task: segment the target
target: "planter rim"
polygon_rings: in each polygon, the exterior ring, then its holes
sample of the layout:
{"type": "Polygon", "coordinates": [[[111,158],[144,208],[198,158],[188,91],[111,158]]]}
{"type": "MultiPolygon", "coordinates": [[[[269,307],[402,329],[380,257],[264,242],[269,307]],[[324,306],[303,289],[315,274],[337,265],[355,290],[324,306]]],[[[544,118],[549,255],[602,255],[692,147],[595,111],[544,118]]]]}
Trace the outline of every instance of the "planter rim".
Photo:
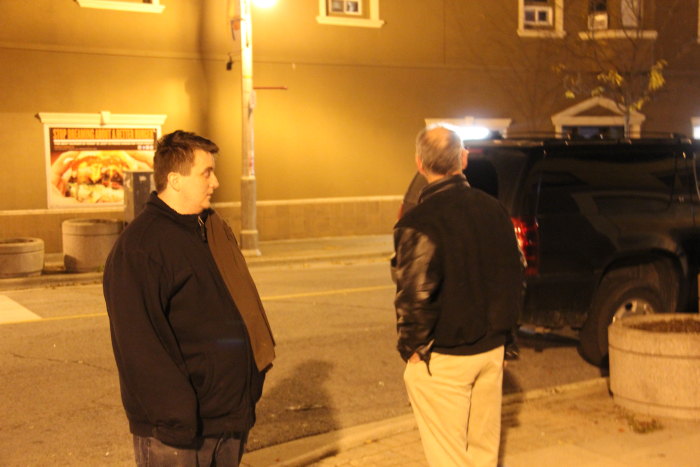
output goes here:
{"type": "Polygon", "coordinates": [[[626,317],[615,321],[609,326],[609,347],[662,357],[700,358],[700,333],[655,331],[631,327],[635,324],[676,320],[686,320],[700,321],[700,315],[683,313],[668,313],[664,314],[655,314],[626,317]]]}
{"type": "Polygon", "coordinates": [[[0,238],[0,244],[4,245],[13,244],[41,243],[44,241],[40,238],[30,237],[15,237],[13,238],[0,238]]]}
{"type": "MultiPolygon", "coordinates": [[[[655,313],[651,314],[630,316],[615,320],[611,325],[613,327],[619,327],[630,328],[636,331],[651,333],[657,333],[656,331],[644,330],[633,327],[638,324],[652,322],[657,322],[677,320],[683,320],[700,321],[700,314],[692,313],[655,313]]],[[[680,334],[678,333],[657,332],[663,334],[680,334]]]]}
{"type": "Polygon", "coordinates": [[[116,219],[82,218],[64,220],[62,224],[62,232],[65,241],[65,236],[85,236],[108,235],[118,234],[123,228],[123,221],[116,219]]]}
{"type": "Polygon", "coordinates": [[[12,238],[4,238],[0,239],[0,255],[5,256],[13,256],[38,252],[41,252],[42,256],[45,248],[43,239],[30,237],[16,237],[12,238]]]}

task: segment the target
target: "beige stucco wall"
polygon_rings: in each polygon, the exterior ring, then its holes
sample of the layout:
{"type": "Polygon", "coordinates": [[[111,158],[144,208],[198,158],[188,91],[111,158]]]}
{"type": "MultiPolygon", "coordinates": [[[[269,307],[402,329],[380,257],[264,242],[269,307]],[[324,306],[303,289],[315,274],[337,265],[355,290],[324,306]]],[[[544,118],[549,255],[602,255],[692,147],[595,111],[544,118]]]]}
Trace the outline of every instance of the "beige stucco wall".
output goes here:
{"type": "MultiPolygon", "coordinates": [[[[338,236],[390,234],[398,213],[401,200],[401,196],[371,196],[350,198],[337,197],[331,198],[305,199],[286,201],[261,201],[257,207],[258,226],[261,241],[338,236]]],[[[66,220],[80,218],[115,219],[124,220],[124,212],[122,208],[101,208],[97,209],[54,209],[16,210],[0,211],[0,239],[9,239],[21,237],[34,237],[44,239],[45,253],[59,253],[63,251],[62,233],[62,223],[66,220]]],[[[224,202],[214,204],[215,210],[230,224],[240,239],[240,202],[224,202]]]]}
{"type": "MultiPolygon", "coordinates": [[[[44,0],[25,2],[0,0],[0,11],[9,27],[0,30],[0,88],[4,93],[0,106],[0,138],[5,149],[6,169],[0,173],[0,209],[41,209],[46,207],[44,136],[37,112],[86,113],[166,114],[164,133],[181,127],[208,135],[223,147],[217,166],[222,185],[216,201],[236,201],[239,196],[240,156],[240,114],[238,44],[231,40],[226,19],[226,0],[162,2],[166,10],[161,14],[132,13],[79,8],[75,2],[44,0]],[[232,71],[224,69],[229,51],[236,61],[232,71]]],[[[426,116],[446,113],[459,117],[465,110],[445,107],[445,95],[459,77],[435,77],[435,70],[406,67],[409,63],[430,64],[439,57],[432,57],[434,41],[425,41],[426,33],[441,26],[439,21],[422,22],[419,16],[396,17],[381,29],[337,27],[317,24],[318,1],[280,2],[275,10],[255,10],[255,85],[288,87],[287,91],[258,91],[255,134],[259,200],[349,196],[399,195],[412,174],[412,139],[426,116]],[[422,40],[410,31],[421,31],[422,40]]],[[[393,14],[386,5],[381,16],[393,14]]]]}
{"type": "MultiPolygon", "coordinates": [[[[271,10],[254,9],[254,81],[256,86],[284,86],[288,90],[258,90],[255,114],[255,140],[258,200],[270,203],[335,198],[371,199],[378,196],[399,197],[413,174],[413,137],[427,118],[448,117],[511,118],[513,130],[552,131],[550,116],[577,102],[566,100],[551,67],[558,42],[519,38],[516,34],[515,2],[455,2],[451,0],[423,0],[419,2],[380,1],[381,29],[323,25],[317,22],[319,0],[280,0],[271,10]]],[[[222,185],[215,196],[216,203],[238,203],[241,167],[239,45],[232,41],[226,18],[226,0],[161,0],[163,14],[120,12],[81,8],[72,0],[0,0],[0,69],[0,135],[3,169],[0,173],[0,211],[43,210],[46,206],[44,138],[38,112],[138,114],[165,114],[164,133],[181,128],[207,135],[222,146],[216,169],[222,185]],[[229,52],[235,62],[232,71],[225,70],[229,52]]],[[[669,68],[667,90],[645,109],[645,130],[691,133],[690,118],[700,115],[699,55],[695,43],[680,62],[669,68]]],[[[689,25],[678,23],[676,29],[692,39],[698,3],[684,0],[689,25]]],[[[273,228],[261,210],[260,238],[276,238],[281,230],[273,228]]],[[[383,222],[384,226],[393,221],[393,211],[383,222]]]]}

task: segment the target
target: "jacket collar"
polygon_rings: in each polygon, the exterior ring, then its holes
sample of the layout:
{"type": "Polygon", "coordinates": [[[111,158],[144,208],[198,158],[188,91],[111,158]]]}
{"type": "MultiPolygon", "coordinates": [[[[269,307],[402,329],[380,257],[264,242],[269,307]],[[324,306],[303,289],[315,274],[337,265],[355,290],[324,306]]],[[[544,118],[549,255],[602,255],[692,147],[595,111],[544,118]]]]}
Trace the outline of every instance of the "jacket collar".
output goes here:
{"type": "Polygon", "coordinates": [[[213,210],[207,209],[198,214],[188,214],[184,215],[177,212],[161,199],[157,196],[157,192],[153,191],[150,195],[148,200],[147,205],[160,212],[179,224],[190,229],[199,230],[213,210]],[[199,218],[201,218],[201,222],[200,224],[199,218]]]}
{"type": "Polygon", "coordinates": [[[459,173],[451,176],[446,176],[427,185],[422,189],[419,198],[419,203],[436,194],[459,186],[465,187],[469,187],[467,180],[463,173],[459,173]]]}

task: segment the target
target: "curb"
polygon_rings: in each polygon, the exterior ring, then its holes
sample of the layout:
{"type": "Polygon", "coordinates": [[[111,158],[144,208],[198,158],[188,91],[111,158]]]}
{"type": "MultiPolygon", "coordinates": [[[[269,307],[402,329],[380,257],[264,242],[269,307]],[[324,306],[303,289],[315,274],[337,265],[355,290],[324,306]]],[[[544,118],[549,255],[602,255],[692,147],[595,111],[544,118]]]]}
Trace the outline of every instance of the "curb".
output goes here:
{"type": "Polygon", "coordinates": [[[296,256],[268,257],[262,256],[246,258],[246,262],[250,268],[258,266],[274,266],[288,264],[313,263],[335,263],[356,260],[367,260],[371,259],[378,260],[385,260],[388,262],[392,252],[367,252],[365,253],[356,253],[320,255],[296,256]]]}
{"type": "MultiPolygon", "coordinates": [[[[376,422],[356,426],[331,432],[299,439],[268,447],[245,454],[241,465],[245,467],[260,467],[272,465],[283,467],[292,467],[303,466],[357,447],[373,441],[417,429],[413,413],[376,422]]],[[[508,394],[503,396],[503,411],[509,410],[509,406],[553,396],[564,395],[575,392],[588,393],[608,388],[609,383],[607,376],[579,382],[516,393],[508,394]]]]}
{"type": "MultiPolygon", "coordinates": [[[[56,272],[56,268],[44,268],[52,272],[36,276],[0,279],[0,291],[34,288],[66,286],[101,283],[103,272],[75,273],[66,273],[62,271],[56,272]]],[[[320,255],[266,257],[262,256],[245,258],[249,268],[286,265],[334,263],[357,260],[389,260],[391,252],[377,252],[351,253],[336,255],[320,255]]]]}
{"type": "Polygon", "coordinates": [[[268,447],[245,454],[241,465],[245,467],[260,467],[272,465],[283,467],[291,467],[304,466],[319,460],[362,445],[373,440],[387,437],[415,429],[415,420],[413,414],[409,414],[393,418],[303,438],[268,447]]]}
{"type": "Polygon", "coordinates": [[[53,287],[86,284],[93,284],[102,282],[102,272],[78,273],[65,273],[61,272],[30,277],[18,278],[0,279],[0,291],[25,289],[34,288],[53,287]]]}
{"type": "Polygon", "coordinates": [[[504,395],[502,405],[506,406],[522,402],[538,400],[547,397],[579,391],[587,391],[591,392],[595,390],[605,389],[609,388],[609,377],[600,377],[578,382],[521,392],[504,395]]]}

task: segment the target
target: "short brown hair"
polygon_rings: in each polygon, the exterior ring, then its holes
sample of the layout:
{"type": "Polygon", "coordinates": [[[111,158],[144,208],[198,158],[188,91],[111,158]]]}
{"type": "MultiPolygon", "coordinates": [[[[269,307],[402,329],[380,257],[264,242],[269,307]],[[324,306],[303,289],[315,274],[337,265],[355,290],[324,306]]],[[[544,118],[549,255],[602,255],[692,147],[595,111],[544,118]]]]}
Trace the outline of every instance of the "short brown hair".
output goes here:
{"type": "Polygon", "coordinates": [[[212,154],[217,154],[219,150],[218,146],[211,141],[194,133],[177,130],[161,137],[158,141],[154,158],[154,179],[156,191],[160,194],[167,186],[168,173],[175,172],[188,176],[194,163],[194,150],[199,149],[212,154]]]}

